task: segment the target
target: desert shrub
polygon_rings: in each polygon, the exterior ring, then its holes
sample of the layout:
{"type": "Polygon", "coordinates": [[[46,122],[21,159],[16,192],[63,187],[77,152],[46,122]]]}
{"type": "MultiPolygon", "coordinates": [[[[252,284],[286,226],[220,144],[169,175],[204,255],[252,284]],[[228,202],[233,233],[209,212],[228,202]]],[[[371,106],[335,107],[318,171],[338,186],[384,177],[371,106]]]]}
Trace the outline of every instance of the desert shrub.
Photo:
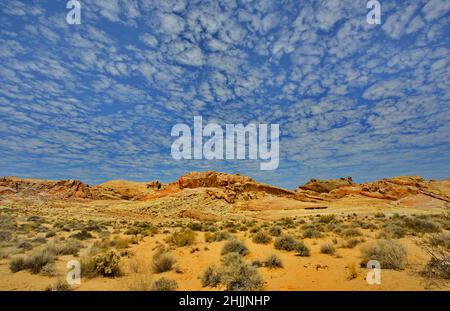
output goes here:
{"type": "Polygon", "coordinates": [[[218,228],[217,227],[213,225],[210,225],[206,227],[206,231],[209,232],[214,232],[218,231],[218,228]]]}
{"type": "Polygon", "coordinates": [[[186,230],[182,230],[175,232],[169,237],[168,242],[180,247],[192,245],[195,242],[196,238],[196,233],[189,229],[184,229],[186,230]]]}
{"type": "Polygon", "coordinates": [[[302,257],[306,257],[310,256],[310,251],[308,247],[302,242],[298,240],[295,246],[295,251],[297,255],[302,257]]]}
{"type": "Polygon", "coordinates": [[[200,280],[203,287],[215,287],[219,285],[221,281],[221,273],[217,267],[213,265],[209,265],[200,277],[200,280]]]}
{"type": "Polygon", "coordinates": [[[249,251],[246,245],[242,242],[238,240],[234,239],[227,242],[225,244],[222,249],[221,254],[225,255],[229,253],[236,253],[243,256],[248,255],[249,251]]]}
{"type": "Polygon", "coordinates": [[[233,236],[229,233],[225,231],[218,231],[211,234],[212,233],[206,233],[205,236],[205,241],[208,242],[218,242],[223,240],[227,240],[233,236]]]}
{"type": "Polygon", "coordinates": [[[348,267],[347,278],[349,280],[355,279],[356,278],[358,274],[357,272],[357,268],[355,263],[351,263],[348,267]]]}
{"type": "Polygon", "coordinates": [[[391,238],[396,239],[404,237],[406,234],[406,229],[402,226],[396,223],[389,223],[384,226],[383,230],[378,237],[383,238],[391,238]]]}
{"type": "Polygon", "coordinates": [[[441,232],[441,228],[439,224],[427,219],[422,219],[417,217],[415,218],[406,218],[405,223],[406,226],[415,232],[428,233],[434,233],[441,232]]]}
{"type": "Polygon", "coordinates": [[[78,255],[79,251],[82,247],[82,245],[79,241],[75,240],[68,240],[63,243],[58,244],[56,247],[56,253],[59,255],[74,255],[74,256],[78,255]]]}
{"type": "Polygon", "coordinates": [[[13,234],[9,231],[0,231],[0,242],[10,242],[8,241],[12,240],[13,234]]]}
{"type": "Polygon", "coordinates": [[[46,233],[45,237],[48,238],[56,236],[56,232],[52,231],[48,231],[50,232],[46,233]]]}
{"type": "Polygon", "coordinates": [[[328,224],[332,223],[336,223],[337,221],[336,216],[333,214],[329,214],[331,215],[321,215],[318,221],[321,223],[328,224]]]}
{"type": "Polygon", "coordinates": [[[320,238],[322,235],[320,231],[319,231],[315,228],[307,228],[303,233],[303,237],[306,238],[320,238]]]}
{"type": "Polygon", "coordinates": [[[350,228],[345,230],[341,233],[343,235],[341,236],[348,237],[353,237],[360,236],[362,235],[360,231],[358,229],[354,228],[350,228]]]}
{"type": "Polygon", "coordinates": [[[94,238],[94,236],[92,234],[87,231],[83,229],[80,232],[70,235],[71,238],[74,238],[80,240],[86,240],[94,238]]]}
{"type": "Polygon", "coordinates": [[[128,284],[128,289],[131,291],[150,291],[152,287],[153,284],[151,275],[147,273],[141,273],[143,274],[139,274],[133,275],[133,276],[128,284]]]}
{"type": "Polygon", "coordinates": [[[161,254],[157,253],[153,258],[152,269],[154,273],[161,273],[172,270],[173,267],[176,261],[171,254],[163,253],[161,254]]]}
{"type": "Polygon", "coordinates": [[[48,241],[47,240],[45,237],[39,236],[31,240],[32,243],[37,244],[44,244],[48,241]]]}
{"type": "Polygon", "coordinates": [[[81,272],[83,276],[88,277],[94,277],[98,276],[113,277],[118,276],[122,273],[119,266],[120,260],[120,256],[113,250],[109,250],[109,251],[93,254],[82,259],[81,262],[81,272]]]}
{"type": "Polygon", "coordinates": [[[109,241],[109,245],[112,247],[114,247],[119,250],[128,248],[130,244],[138,244],[138,240],[137,237],[134,236],[130,237],[126,237],[116,236],[110,240],[109,241]]]}
{"type": "Polygon", "coordinates": [[[139,234],[145,236],[153,235],[158,233],[158,228],[152,224],[147,222],[134,222],[131,226],[131,227],[127,229],[124,233],[126,235],[137,235],[139,234]]]}
{"type": "Polygon", "coordinates": [[[429,244],[432,246],[440,246],[450,249],[450,234],[448,233],[439,233],[437,234],[432,234],[429,239],[429,244]]]}
{"type": "Polygon", "coordinates": [[[251,232],[249,233],[256,233],[260,231],[261,229],[262,228],[256,225],[254,226],[252,226],[249,231],[251,232]]]}
{"type": "Polygon", "coordinates": [[[275,237],[279,237],[282,233],[282,228],[280,226],[276,225],[271,227],[270,227],[269,231],[268,231],[270,235],[274,236],[275,237]]]}
{"type": "Polygon", "coordinates": [[[14,273],[25,269],[25,257],[23,256],[18,256],[11,259],[9,265],[10,271],[14,273]]]}
{"type": "Polygon", "coordinates": [[[261,289],[263,285],[263,281],[256,268],[249,265],[245,263],[241,256],[236,253],[230,253],[222,258],[221,277],[221,283],[225,286],[226,290],[231,291],[253,291],[261,289]]]}
{"type": "Polygon", "coordinates": [[[330,243],[324,243],[326,244],[322,244],[320,248],[320,252],[323,254],[327,254],[334,255],[336,252],[336,250],[334,246],[330,243]]]}
{"type": "Polygon", "coordinates": [[[28,241],[19,241],[17,245],[17,248],[25,251],[30,250],[33,248],[33,244],[28,241]]]}
{"type": "Polygon", "coordinates": [[[377,260],[380,264],[382,269],[391,269],[400,270],[404,268],[406,264],[406,250],[400,243],[390,240],[379,240],[374,243],[370,245],[362,250],[362,257],[366,263],[371,260],[377,260]]]}
{"type": "Polygon", "coordinates": [[[202,231],[203,227],[201,223],[197,222],[192,222],[188,224],[187,227],[193,231],[202,231]]]}
{"type": "Polygon", "coordinates": [[[352,238],[344,242],[341,246],[343,248],[353,248],[361,242],[359,239],[355,238],[352,238]]]}
{"type": "Polygon", "coordinates": [[[374,216],[377,218],[385,218],[386,217],[384,213],[380,212],[376,213],[374,216]]]}
{"type": "Polygon", "coordinates": [[[268,267],[269,268],[282,268],[283,266],[281,259],[276,255],[274,254],[272,254],[268,256],[264,262],[264,266],[268,267]]]}
{"type": "Polygon", "coordinates": [[[153,282],[151,289],[153,291],[174,291],[176,290],[178,286],[176,281],[174,280],[168,279],[164,277],[161,278],[153,282]]]}
{"type": "Polygon", "coordinates": [[[49,263],[42,267],[40,271],[40,274],[45,276],[52,277],[57,275],[56,267],[54,263],[49,263]]]}
{"type": "Polygon", "coordinates": [[[53,291],[70,291],[72,290],[70,286],[65,280],[59,279],[58,279],[54,285],[50,288],[53,291]]]}
{"type": "Polygon", "coordinates": [[[288,235],[284,235],[277,238],[276,239],[274,243],[275,250],[276,249],[288,251],[291,251],[295,250],[298,243],[298,241],[292,236],[288,235]]]}
{"type": "Polygon", "coordinates": [[[450,249],[449,245],[448,234],[446,237],[442,235],[436,238],[436,236],[432,237],[427,241],[420,244],[422,248],[430,257],[430,259],[427,263],[423,271],[426,276],[432,278],[440,278],[450,280],[450,249]]]}
{"type": "Polygon", "coordinates": [[[252,266],[256,268],[259,268],[264,266],[264,262],[261,261],[257,259],[253,259],[255,260],[252,260],[251,265],[252,266]]]}
{"type": "Polygon", "coordinates": [[[28,256],[24,256],[16,257],[11,260],[9,265],[11,272],[16,272],[22,270],[30,270],[31,273],[36,274],[40,272],[42,268],[46,265],[54,262],[55,258],[55,253],[45,248],[46,249],[39,250],[34,252],[28,256]]]}
{"type": "Polygon", "coordinates": [[[272,237],[271,239],[270,235],[263,231],[259,231],[261,232],[256,233],[252,239],[252,240],[254,243],[263,244],[267,244],[271,242],[272,241],[272,237]]]}
{"type": "Polygon", "coordinates": [[[296,225],[293,219],[289,217],[286,217],[282,218],[277,222],[281,227],[286,228],[295,228],[296,226],[296,225]]]}

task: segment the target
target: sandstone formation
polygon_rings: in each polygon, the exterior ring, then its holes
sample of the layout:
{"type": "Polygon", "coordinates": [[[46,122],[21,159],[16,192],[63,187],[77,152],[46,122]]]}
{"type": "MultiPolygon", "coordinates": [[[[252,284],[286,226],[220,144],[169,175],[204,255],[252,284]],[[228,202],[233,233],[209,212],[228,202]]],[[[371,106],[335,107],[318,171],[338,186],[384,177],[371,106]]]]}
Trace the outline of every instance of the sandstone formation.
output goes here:
{"type": "Polygon", "coordinates": [[[220,215],[229,208],[237,208],[245,210],[266,210],[272,208],[279,210],[290,210],[298,208],[325,208],[331,204],[342,202],[349,205],[349,200],[377,205],[378,204],[399,205],[409,207],[425,206],[448,207],[450,203],[450,180],[436,181],[426,181],[422,178],[417,176],[403,176],[359,184],[354,183],[351,177],[329,180],[322,180],[312,179],[304,185],[293,191],[260,183],[249,177],[236,174],[229,174],[212,171],[192,172],[180,177],[177,181],[170,184],[163,184],[158,181],[138,182],[119,180],[109,181],[92,187],[78,180],[65,180],[57,181],[33,179],[22,179],[14,177],[4,177],[0,179],[0,199],[19,200],[23,198],[39,198],[49,200],[107,200],[138,201],[148,205],[141,208],[145,210],[152,206],[157,206],[162,209],[166,208],[188,210],[192,213],[194,204],[197,213],[203,208],[210,208],[220,215]]]}

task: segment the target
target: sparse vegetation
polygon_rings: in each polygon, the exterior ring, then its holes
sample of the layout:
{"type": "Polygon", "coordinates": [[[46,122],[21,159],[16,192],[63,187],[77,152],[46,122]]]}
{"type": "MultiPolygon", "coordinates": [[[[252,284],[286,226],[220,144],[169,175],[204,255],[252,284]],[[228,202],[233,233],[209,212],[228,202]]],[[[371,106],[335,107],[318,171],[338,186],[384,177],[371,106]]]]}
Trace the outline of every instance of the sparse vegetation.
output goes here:
{"type": "Polygon", "coordinates": [[[234,239],[227,242],[225,244],[222,249],[221,254],[224,255],[231,253],[236,253],[243,256],[248,255],[249,251],[246,245],[242,242],[238,240],[234,239]]]}
{"type": "Polygon", "coordinates": [[[213,265],[211,265],[207,267],[207,268],[200,277],[201,283],[203,287],[215,287],[219,285],[221,281],[221,273],[217,267],[213,265]]]}
{"type": "Polygon", "coordinates": [[[126,230],[124,234],[129,235],[137,235],[139,234],[143,236],[151,236],[158,233],[158,228],[150,223],[146,222],[134,222],[132,226],[126,230]]]}
{"type": "Polygon", "coordinates": [[[426,233],[434,233],[441,232],[441,228],[439,224],[427,219],[424,219],[416,217],[414,218],[406,218],[405,223],[406,226],[415,232],[426,233]]]}
{"type": "Polygon", "coordinates": [[[10,262],[10,270],[13,272],[17,272],[21,270],[30,270],[31,273],[36,274],[40,272],[42,268],[46,265],[54,262],[55,258],[55,253],[46,248],[41,250],[36,251],[28,256],[21,256],[13,258],[10,262]]]}
{"type": "Polygon", "coordinates": [[[174,280],[168,279],[164,277],[162,277],[152,283],[151,290],[154,291],[175,291],[178,287],[177,282],[174,280]]]}
{"type": "Polygon", "coordinates": [[[320,238],[322,235],[320,231],[319,231],[315,228],[308,228],[304,230],[303,234],[303,238],[320,238]]]}
{"type": "Polygon", "coordinates": [[[450,280],[450,234],[440,234],[431,236],[427,241],[420,243],[421,246],[430,257],[430,259],[425,266],[424,271],[423,271],[426,276],[432,278],[440,278],[450,280]]]}
{"type": "Polygon", "coordinates": [[[94,236],[86,230],[85,231],[84,229],[79,232],[71,235],[70,237],[73,238],[80,240],[86,240],[94,238],[94,236]]]}
{"type": "Polygon", "coordinates": [[[173,244],[179,247],[188,246],[193,245],[196,239],[196,233],[189,229],[185,229],[173,233],[168,239],[169,243],[173,244]]]}
{"type": "Polygon", "coordinates": [[[336,250],[332,243],[326,243],[321,245],[320,250],[321,253],[324,254],[334,255],[336,252],[336,250]]]}
{"type": "Polygon", "coordinates": [[[274,254],[272,254],[268,256],[264,262],[264,266],[270,268],[282,268],[283,266],[281,259],[276,255],[274,254]]]}
{"type": "Polygon", "coordinates": [[[120,260],[120,256],[113,250],[109,250],[102,253],[88,255],[87,257],[81,259],[81,272],[82,276],[90,278],[98,276],[112,277],[116,277],[121,275],[121,271],[119,266],[120,260]]]}
{"type": "Polygon", "coordinates": [[[337,222],[336,216],[334,214],[331,214],[327,215],[321,215],[318,222],[326,224],[335,223],[337,222]]]}
{"type": "Polygon", "coordinates": [[[161,273],[172,270],[173,267],[176,261],[173,256],[167,253],[157,253],[153,258],[152,268],[154,273],[161,273]]]}
{"type": "Polygon", "coordinates": [[[341,246],[343,248],[351,248],[349,249],[353,248],[361,242],[359,239],[355,238],[351,238],[351,239],[345,241],[341,246]]]}
{"type": "Polygon", "coordinates": [[[268,231],[271,236],[278,237],[282,234],[282,228],[280,227],[281,226],[275,225],[271,227],[270,227],[269,231],[268,231]]]}
{"type": "Polygon", "coordinates": [[[252,239],[253,242],[259,244],[267,244],[271,242],[272,241],[272,237],[271,239],[270,235],[263,231],[260,231],[254,235],[252,239]]]}
{"type": "Polygon", "coordinates": [[[253,291],[262,289],[263,281],[257,270],[254,266],[247,264],[238,253],[233,252],[222,257],[220,269],[210,265],[200,277],[203,286],[215,287],[221,284],[225,286],[226,290],[231,291],[253,291]]]}
{"type": "Polygon", "coordinates": [[[216,231],[218,232],[211,233],[207,232],[206,234],[205,232],[205,241],[208,242],[218,242],[223,240],[227,240],[231,238],[232,236],[229,232],[223,231],[216,231]]]}
{"type": "Polygon", "coordinates": [[[406,250],[400,243],[390,240],[377,240],[376,242],[370,245],[362,250],[362,256],[364,260],[364,264],[371,260],[377,260],[380,264],[382,269],[391,269],[400,270],[405,268],[406,262],[406,250]]]}

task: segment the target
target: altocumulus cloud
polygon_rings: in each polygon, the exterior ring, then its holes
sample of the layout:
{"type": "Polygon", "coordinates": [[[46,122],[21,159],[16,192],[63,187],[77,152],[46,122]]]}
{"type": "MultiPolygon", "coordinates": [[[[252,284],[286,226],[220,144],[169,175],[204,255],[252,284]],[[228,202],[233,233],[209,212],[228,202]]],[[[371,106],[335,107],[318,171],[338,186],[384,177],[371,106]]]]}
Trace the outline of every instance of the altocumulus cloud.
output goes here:
{"type": "Polygon", "coordinates": [[[82,0],[82,25],[67,25],[65,1],[13,1],[0,6],[0,175],[14,175],[47,178],[77,178],[93,183],[115,178],[172,180],[187,171],[211,169],[248,174],[262,181],[292,188],[311,177],[327,178],[351,175],[360,181],[401,174],[417,174],[432,178],[450,177],[450,70],[449,43],[450,2],[445,0],[382,1],[382,25],[369,25],[366,21],[366,1],[337,0],[317,1],[250,1],[118,0],[104,1],[82,0]],[[176,123],[190,124],[195,115],[203,115],[204,123],[280,123],[280,164],[278,170],[268,173],[260,172],[258,161],[174,161],[170,156],[171,128],[176,123]]]}

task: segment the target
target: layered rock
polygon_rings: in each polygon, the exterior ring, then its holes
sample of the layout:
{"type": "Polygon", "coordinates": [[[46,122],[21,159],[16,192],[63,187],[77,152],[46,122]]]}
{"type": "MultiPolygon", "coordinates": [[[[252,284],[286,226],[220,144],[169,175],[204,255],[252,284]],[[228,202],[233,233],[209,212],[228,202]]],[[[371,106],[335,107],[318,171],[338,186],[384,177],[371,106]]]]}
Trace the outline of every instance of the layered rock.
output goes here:
{"type": "Polygon", "coordinates": [[[22,179],[14,177],[4,177],[0,179],[0,195],[4,195],[19,194],[23,196],[44,196],[61,199],[78,198],[88,199],[93,197],[90,187],[86,184],[78,180],[65,180],[55,181],[35,179],[22,179]]]}
{"type": "Polygon", "coordinates": [[[218,188],[221,190],[210,190],[207,192],[209,195],[218,199],[222,199],[230,203],[234,203],[238,199],[249,200],[255,198],[260,197],[261,193],[279,196],[287,196],[295,198],[295,192],[288,190],[256,182],[250,177],[237,174],[229,174],[212,171],[208,171],[204,172],[192,172],[179,178],[177,183],[180,189],[193,188],[218,188]]]}

